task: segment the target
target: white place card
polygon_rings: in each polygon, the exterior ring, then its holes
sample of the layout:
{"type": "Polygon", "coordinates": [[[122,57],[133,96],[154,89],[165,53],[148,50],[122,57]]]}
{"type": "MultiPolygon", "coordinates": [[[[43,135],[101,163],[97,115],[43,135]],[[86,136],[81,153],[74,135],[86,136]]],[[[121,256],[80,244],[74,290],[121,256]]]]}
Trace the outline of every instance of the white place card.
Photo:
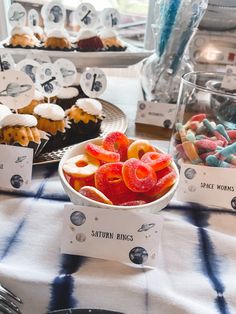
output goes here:
{"type": "Polygon", "coordinates": [[[32,173],[33,157],[33,149],[29,148],[24,148],[16,146],[6,145],[0,145],[0,189],[9,190],[26,190],[30,188],[31,182],[32,173]]]}
{"type": "Polygon", "coordinates": [[[148,214],[129,212],[131,211],[105,209],[75,205],[65,205],[62,241],[61,249],[62,253],[78,255],[117,261],[127,263],[134,265],[140,265],[154,267],[157,265],[158,257],[158,251],[163,223],[163,216],[160,214],[148,214]]]}
{"type": "Polygon", "coordinates": [[[150,101],[139,101],[138,104],[136,115],[136,123],[146,124],[151,125],[153,125],[166,128],[172,128],[176,119],[177,105],[175,104],[162,103],[150,101]]]}
{"type": "Polygon", "coordinates": [[[105,90],[107,86],[107,80],[106,75],[104,71],[98,68],[89,68],[82,73],[80,81],[80,84],[83,91],[86,95],[92,98],[96,98],[100,96],[105,90]]]}
{"type": "Polygon", "coordinates": [[[236,180],[235,182],[236,169],[212,167],[188,164],[183,163],[181,166],[180,175],[180,181],[179,186],[177,190],[176,198],[181,201],[200,203],[204,205],[234,210],[236,210],[236,180]]]}
{"type": "Polygon", "coordinates": [[[236,90],[236,66],[229,65],[227,66],[226,67],[226,72],[223,79],[221,86],[221,88],[225,89],[229,91],[232,90],[236,90]]]}

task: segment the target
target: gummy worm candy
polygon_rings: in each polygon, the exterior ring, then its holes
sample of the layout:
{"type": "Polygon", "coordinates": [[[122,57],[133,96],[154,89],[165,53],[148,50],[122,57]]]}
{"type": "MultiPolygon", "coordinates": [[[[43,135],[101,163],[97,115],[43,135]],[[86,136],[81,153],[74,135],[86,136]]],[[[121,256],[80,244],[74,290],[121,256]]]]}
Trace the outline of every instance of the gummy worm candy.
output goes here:
{"type": "Polygon", "coordinates": [[[234,143],[224,148],[216,154],[216,157],[220,160],[224,160],[229,156],[235,154],[236,154],[236,143],[234,143]]]}
{"type": "Polygon", "coordinates": [[[208,119],[204,119],[203,122],[204,125],[207,129],[209,131],[214,135],[215,135],[218,140],[222,140],[224,144],[224,147],[228,142],[223,135],[222,135],[216,130],[215,130],[208,119]]]}
{"type": "Polygon", "coordinates": [[[211,155],[206,158],[206,164],[210,166],[216,167],[229,168],[235,168],[236,166],[230,164],[224,161],[220,160],[214,155],[211,155]]]}
{"type": "Polygon", "coordinates": [[[185,153],[188,158],[192,163],[197,164],[202,162],[198,154],[194,144],[192,142],[186,141],[187,142],[183,142],[182,145],[185,153]]]}

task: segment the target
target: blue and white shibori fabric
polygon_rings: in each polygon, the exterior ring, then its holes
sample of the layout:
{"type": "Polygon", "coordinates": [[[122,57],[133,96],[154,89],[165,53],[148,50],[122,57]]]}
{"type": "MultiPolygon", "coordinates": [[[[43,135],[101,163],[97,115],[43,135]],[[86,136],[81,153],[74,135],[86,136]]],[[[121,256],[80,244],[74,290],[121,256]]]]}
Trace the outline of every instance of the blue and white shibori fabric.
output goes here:
{"type": "Polygon", "coordinates": [[[124,264],[91,258],[60,254],[60,245],[64,204],[68,200],[57,177],[57,165],[46,168],[42,167],[35,168],[32,189],[23,195],[17,195],[1,193],[0,200],[0,282],[13,291],[23,299],[24,303],[22,310],[24,314],[42,314],[48,311],[66,308],[86,308],[111,310],[124,313],[143,314],[169,313],[174,314],[194,313],[195,314],[236,313],[236,213],[210,209],[191,204],[184,204],[173,201],[162,213],[165,219],[157,269],[133,268],[124,264]]]}

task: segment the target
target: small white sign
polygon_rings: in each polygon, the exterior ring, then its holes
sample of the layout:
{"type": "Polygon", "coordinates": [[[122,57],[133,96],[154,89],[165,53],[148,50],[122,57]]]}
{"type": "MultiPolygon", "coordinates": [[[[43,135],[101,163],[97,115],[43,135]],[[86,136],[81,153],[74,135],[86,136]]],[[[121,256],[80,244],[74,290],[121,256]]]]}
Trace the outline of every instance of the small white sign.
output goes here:
{"type": "Polygon", "coordinates": [[[21,4],[17,3],[13,3],[10,7],[8,12],[8,16],[9,22],[10,23],[12,27],[21,27],[26,25],[26,18],[27,20],[26,11],[25,9],[21,4]]]}
{"type": "Polygon", "coordinates": [[[36,88],[46,97],[53,97],[57,95],[62,87],[63,87],[63,78],[59,68],[54,64],[49,63],[45,63],[37,69],[35,79],[36,77],[36,88]]]}
{"type": "Polygon", "coordinates": [[[139,101],[138,104],[136,115],[136,123],[146,124],[151,125],[153,125],[166,128],[172,128],[176,118],[177,109],[177,105],[175,104],[162,103],[149,101],[139,101]]]}
{"type": "Polygon", "coordinates": [[[236,90],[236,66],[227,65],[226,68],[226,72],[225,74],[220,88],[223,89],[225,89],[229,91],[232,90],[236,90]]]}
{"type": "Polygon", "coordinates": [[[29,76],[23,72],[14,70],[8,70],[0,73],[0,102],[7,106],[11,109],[15,109],[16,110],[25,106],[25,105],[30,103],[34,96],[34,92],[35,90],[33,82],[29,76]]]}
{"type": "Polygon", "coordinates": [[[236,210],[236,180],[235,182],[236,169],[211,167],[182,163],[180,173],[180,180],[179,187],[177,190],[177,199],[181,201],[200,203],[204,205],[235,210],[236,210]]]}
{"type": "Polygon", "coordinates": [[[41,10],[41,14],[44,20],[44,22],[45,28],[49,29],[54,28],[59,28],[63,26],[66,18],[66,11],[61,1],[55,0],[56,1],[51,1],[43,6],[41,10]]]}
{"type": "Polygon", "coordinates": [[[107,81],[105,73],[100,69],[98,68],[90,68],[82,73],[80,81],[80,84],[82,89],[86,95],[92,98],[96,98],[100,96],[105,90],[107,85],[107,81]]]}
{"type": "Polygon", "coordinates": [[[113,8],[105,8],[102,12],[101,17],[101,21],[105,28],[117,28],[120,22],[120,15],[117,9],[113,8]]]}
{"type": "Polygon", "coordinates": [[[99,21],[98,14],[96,10],[92,4],[88,3],[81,3],[76,10],[77,23],[82,27],[90,28],[94,28],[98,23],[99,21]]]}
{"type": "Polygon", "coordinates": [[[0,145],[0,188],[8,190],[26,190],[30,188],[31,182],[32,173],[33,155],[33,149],[14,146],[8,145],[0,145]]]}
{"type": "Polygon", "coordinates": [[[28,26],[32,28],[39,25],[39,16],[38,12],[34,9],[30,9],[32,10],[29,10],[28,15],[28,26]]]}
{"type": "Polygon", "coordinates": [[[16,65],[16,69],[25,73],[29,76],[34,83],[35,83],[36,79],[35,77],[37,69],[40,65],[41,64],[36,61],[31,59],[23,59],[16,65]]]}
{"type": "Polygon", "coordinates": [[[1,51],[0,56],[0,72],[2,72],[8,70],[13,70],[15,67],[15,63],[12,57],[9,53],[2,53],[1,51]]]}
{"type": "Polygon", "coordinates": [[[72,254],[117,261],[131,264],[155,267],[157,266],[159,244],[161,239],[161,234],[163,223],[163,216],[160,214],[145,214],[132,212],[121,210],[114,210],[75,205],[65,205],[63,230],[62,239],[62,244],[61,249],[63,253],[72,254]]]}
{"type": "Polygon", "coordinates": [[[62,58],[60,58],[55,61],[55,65],[60,69],[63,79],[63,86],[71,86],[74,82],[76,78],[77,74],[77,71],[75,65],[70,60],[62,58]]]}

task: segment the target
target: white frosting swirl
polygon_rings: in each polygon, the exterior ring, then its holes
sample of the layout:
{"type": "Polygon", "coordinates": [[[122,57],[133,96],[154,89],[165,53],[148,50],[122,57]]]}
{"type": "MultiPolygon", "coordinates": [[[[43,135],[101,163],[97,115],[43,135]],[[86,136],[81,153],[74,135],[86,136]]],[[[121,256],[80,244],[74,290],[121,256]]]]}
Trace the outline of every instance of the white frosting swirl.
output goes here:
{"type": "Polygon", "coordinates": [[[1,120],[6,116],[10,114],[12,114],[11,110],[6,106],[2,104],[0,104],[0,120],[1,120]]]}
{"type": "Polygon", "coordinates": [[[12,113],[2,118],[4,119],[0,120],[0,127],[13,126],[17,126],[34,127],[37,125],[37,120],[34,116],[27,114],[12,114],[12,113]]]}
{"type": "Polygon", "coordinates": [[[34,108],[34,114],[35,114],[44,118],[49,119],[55,121],[63,120],[65,116],[65,113],[63,109],[59,106],[55,104],[47,103],[43,103],[38,105],[34,108]]]}
{"type": "Polygon", "coordinates": [[[33,36],[33,32],[31,28],[26,26],[21,27],[17,26],[13,28],[11,32],[12,37],[13,36],[16,35],[29,35],[33,36]]]}
{"type": "Polygon", "coordinates": [[[103,29],[99,32],[99,36],[103,39],[117,37],[117,32],[114,30],[105,28],[103,29]]]}
{"type": "Polygon", "coordinates": [[[102,114],[102,105],[98,100],[90,98],[81,98],[76,101],[76,106],[78,107],[89,114],[97,116],[101,116],[102,114]]]}
{"type": "Polygon", "coordinates": [[[77,41],[85,39],[87,39],[97,36],[97,34],[94,30],[88,29],[81,29],[78,34],[77,39],[77,41]]]}
{"type": "Polygon", "coordinates": [[[59,94],[58,92],[57,98],[63,99],[67,99],[72,98],[78,96],[79,92],[76,88],[72,87],[65,87],[61,89],[60,88],[59,94]]]}
{"type": "Polygon", "coordinates": [[[58,38],[65,38],[69,40],[69,35],[65,29],[50,29],[52,30],[48,30],[47,35],[48,38],[53,38],[51,37],[58,38]]]}

